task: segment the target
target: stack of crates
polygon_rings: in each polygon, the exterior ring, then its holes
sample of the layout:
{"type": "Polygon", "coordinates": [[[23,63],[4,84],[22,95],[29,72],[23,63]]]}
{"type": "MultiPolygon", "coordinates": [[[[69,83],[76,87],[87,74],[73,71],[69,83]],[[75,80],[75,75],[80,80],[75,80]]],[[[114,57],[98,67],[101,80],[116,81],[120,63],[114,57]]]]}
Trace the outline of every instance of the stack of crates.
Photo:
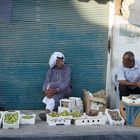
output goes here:
{"type": "Polygon", "coordinates": [[[68,111],[69,112],[78,112],[83,113],[83,104],[81,98],[77,97],[69,97],[69,99],[61,99],[60,102],[60,106],[58,108],[58,112],[68,111]]]}

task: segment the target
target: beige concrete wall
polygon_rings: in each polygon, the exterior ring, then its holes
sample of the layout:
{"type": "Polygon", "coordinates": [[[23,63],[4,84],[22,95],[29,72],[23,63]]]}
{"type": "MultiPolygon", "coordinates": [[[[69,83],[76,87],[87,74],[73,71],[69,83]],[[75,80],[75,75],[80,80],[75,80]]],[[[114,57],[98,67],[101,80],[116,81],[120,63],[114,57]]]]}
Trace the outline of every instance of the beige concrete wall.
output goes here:
{"type": "MultiPolygon", "coordinates": [[[[130,51],[134,52],[135,56],[135,58],[140,60],[140,26],[138,26],[139,24],[140,18],[136,20],[135,18],[134,20],[134,14],[137,14],[138,8],[140,12],[140,5],[138,6],[137,4],[133,3],[130,10],[131,10],[135,9],[135,12],[130,11],[130,15],[128,19],[127,19],[123,16],[119,16],[114,14],[113,16],[110,16],[110,21],[112,24],[111,23],[109,29],[111,30],[109,31],[111,39],[111,49],[109,54],[108,55],[108,60],[107,81],[106,90],[108,94],[110,108],[115,108],[116,94],[114,90],[112,80],[112,76],[114,72],[117,68],[118,66],[121,62],[122,56],[126,51],[130,51]],[[135,5],[136,6],[136,10],[134,7],[135,5]],[[133,6],[133,9],[132,7],[133,6]],[[134,23],[136,24],[133,24],[134,23]]],[[[112,7],[110,13],[112,13],[113,15],[112,9],[113,9],[112,7]]],[[[139,2],[136,0],[135,0],[135,2],[139,2]]],[[[137,16],[136,18],[138,18],[137,16]]],[[[113,5],[112,6],[113,8],[113,5]]],[[[115,12],[115,9],[114,10],[115,12]]]]}

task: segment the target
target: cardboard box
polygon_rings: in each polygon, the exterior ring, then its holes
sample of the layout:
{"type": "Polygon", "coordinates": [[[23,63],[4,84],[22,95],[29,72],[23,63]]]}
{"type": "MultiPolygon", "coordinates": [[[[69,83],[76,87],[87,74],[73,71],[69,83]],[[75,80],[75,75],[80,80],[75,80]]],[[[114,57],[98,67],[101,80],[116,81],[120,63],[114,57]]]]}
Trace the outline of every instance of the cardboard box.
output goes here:
{"type": "Polygon", "coordinates": [[[89,114],[90,110],[94,109],[99,111],[100,112],[105,112],[105,110],[107,106],[107,98],[105,94],[104,90],[99,91],[96,93],[94,93],[92,94],[88,92],[90,91],[84,90],[83,97],[84,108],[84,112],[86,112],[86,114],[89,114]]]}
{"type": "Polygon", "coordinates": [[[65,107],[69,108],[75,106],[75,101],[74,100],[66,99],[61,99],[60,101],[60,105],[61,107],[65,107]]]}
{"type": "Polygon", "coordinates": [[[135,105],[137,104],[125,104],[126,117],[126,121],[127,125],[131,125],[136,127],[140,127],[140,104],[135,105]]]}
{"type": "Polygon", "coordinates": [[[82,102],[81,98],[77,97],[69,97],[69,99],[61,99],[60,102],[60,107],[64,107],[71,108],[78,106],[82,106],[83,103],[82,102]]]}
{"type": "Polygon", "coordinates": [[[77,97],[69,97],[69,100],[74,100],[74,104],[75,102],[74,106],[81,106],[83,104],[81,98],[77,97]]]}
{"type": "Polygon", "coordinates": [[[58,108],[58,112],[68,111],[69,112],[73,112],[77,111],[78,112],[83,113],[83,104],[81,98],[77,97],[69,97],[69,99],[61,99],[60,102],[60,106],[58,108]]]}

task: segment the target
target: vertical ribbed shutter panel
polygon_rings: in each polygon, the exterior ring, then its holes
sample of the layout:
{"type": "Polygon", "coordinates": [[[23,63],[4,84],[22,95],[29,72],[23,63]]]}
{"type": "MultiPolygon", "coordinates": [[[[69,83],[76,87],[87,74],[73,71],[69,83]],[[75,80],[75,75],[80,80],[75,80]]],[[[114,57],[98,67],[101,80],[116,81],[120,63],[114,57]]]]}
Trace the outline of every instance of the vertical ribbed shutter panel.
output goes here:
{"type": "Polygon", "coordinates": [[[55,51],[62,51],[66,58],[66,63],[72,68],[72,84],[73,88],[72,92],[72,96],[77,96],[82,97],[82,89],[87,89],[91,91],[96,91],[101,89],[105,89],[106,76],[108,31],[108,17],[109,5],[106,1],[91,0],[87,2],[75,0],[12,0],[11,18],[11,22],[0,22],[0,104],[8,109],[43,109],[44,107],[42,101],[43,95],[42,90],[42,86],[48,66],[48,60],[51,54],[55,51]]]}

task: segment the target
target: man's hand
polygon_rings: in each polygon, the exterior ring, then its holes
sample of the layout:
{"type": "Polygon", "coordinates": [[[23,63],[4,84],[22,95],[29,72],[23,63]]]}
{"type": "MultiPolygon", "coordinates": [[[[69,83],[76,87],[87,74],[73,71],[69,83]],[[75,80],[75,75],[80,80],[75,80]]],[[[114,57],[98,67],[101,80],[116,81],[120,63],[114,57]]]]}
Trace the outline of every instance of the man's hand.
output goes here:
{"type": "Polygon", "coordinates": [[[57,93],[56,89],[53,89],[49,88],[49,89],[45,91],[45,97],[46,95],[49,99],[50,98],[57,93]]]}

